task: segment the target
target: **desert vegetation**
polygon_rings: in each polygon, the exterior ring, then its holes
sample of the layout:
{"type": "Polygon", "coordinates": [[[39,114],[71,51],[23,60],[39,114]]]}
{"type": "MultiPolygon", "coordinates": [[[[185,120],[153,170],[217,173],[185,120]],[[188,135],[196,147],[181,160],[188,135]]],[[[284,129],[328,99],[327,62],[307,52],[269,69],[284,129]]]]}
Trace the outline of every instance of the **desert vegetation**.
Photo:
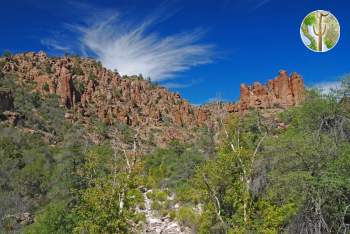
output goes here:
{"type": "MultiPolygon", "coordinates": [[[[350,89],[350,78],[344,78],[341,88],[325,95],[317,90],[308,90],[304,104],[274,113],[273,117],[264,115],[264,110],[251,109],[243,116],[233,113],[219,119],[220,128],[217,132],[205,127],[198,127],[194,133],[198,136],[191,142],[173,140],[165,147],[160,147],[152,139],[142,143],[149,144],[152,150],[143,150],[137,138],[138,129],[123,123],[107,124],[96,120],[92,126],[84,125],[78,121],[67,121],[64,114],[70,110],[60,104],[59,97],[55,95],[38,93],[34,83],[19,84],[16,74],[0,73],[0,89],[13,94],[13,111],[16,115],[16,123],[9,124],[3,112],[0,124],[0,233],[136,233],[144,231],[149,213],[144,211],[150,207],[150,212],[159,217],[164,217],[196,233],[349,233],[350,207],[350,89]],[[101,141],[92,141],[89,135],[98,135],[101,141]],[[283,128],[276,124],[276,118],[283,122],[283,128]]],[[[87,79],[96,81],[97,77],[92,74],[87,79]]],[[[79,76],[80,70],[78,64],[74,73],[79,76]]],[[[157,129],[151,134],[161,134],[157,129]]]]}

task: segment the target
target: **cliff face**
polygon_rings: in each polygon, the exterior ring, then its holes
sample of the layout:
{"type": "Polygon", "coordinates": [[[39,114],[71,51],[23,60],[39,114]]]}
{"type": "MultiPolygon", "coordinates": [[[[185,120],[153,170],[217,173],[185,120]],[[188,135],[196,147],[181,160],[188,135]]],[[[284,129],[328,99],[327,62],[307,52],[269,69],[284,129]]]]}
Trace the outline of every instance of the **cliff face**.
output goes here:
{"type": "MultiPolygon", "coordinates": [[[[240,101],[235,104],[222,103],[206,105],[199,107],[191,105],[178,94],[169,91],[137,76],[121,77],[118,73],[107,69],[93,59],[76,57],[49,57],[43,52],[35,53],[29,52],[0,59],[1,71],[6,74],[13,74],[18,85],[32,85],[35,91],[44,95],[59,95],[62,105],[66,110],[65,118],[69,121],[75,121],[92,127],[97,119],[108,126],[124,124],[136,130],[138,138],[145,142],[151,141],[155,145],[165,145],[171,140],[190,141],[197,135],[193,132],[196,128],[207,127],[218,133],[220,123],[219,118],[224,119],[228,113],[236,112],[243,113],[250,108],[262,109],[283,108],[298,105],[304,100],[304,85],[303,80],[298,74],[294,73],[289,77],[285,71],[281,71],[275,79],[269,81],[267,85],[262,85],[257,82],[250,86],[242,84],[240,88],[240,101]]],[[[6,95],[0,93],[1,107],[7,106],[11,102],[6,95]]]]}
{"type": "Polygon", "coordinates": [[[19,85],[35,84],[35,91],[44,95],[59,95],[63,107],[65,107],[67,112],[65,116],[69,121],[77,121],[90,126],[93,119],[98,119],[107,125],[123,124],[137,130],[139,137],[146,141],[150,136],[152,132],[161,132],[161,134],[155,134],[155,144],[165,143],[172,139],[188,140],[192,138],[191,130],[197,128],[216,125],[210,120],[214,118],[210,110],[191,105],[178,94],[170,92],[165,88],[153,84],[149,81],[145,80],[138,76],[122,77],[117,73],[107,69],[93,59],[74,57],[65,57],[61,58],[49,57],[43,52],[36,53],[30,52],[11,56],[0,60],[3,65],[1,71],[6,74],[15,74],[19,85]]]}
{"type": "Polygon", "coordinates": [[[242,112],[246,111],[250,108],[259,109],[286,108],[298,105],[302,103],[304,99],[305,95],[304,82],[302,77],[298,74],[294,73],[289,77],[286,71],[282,70],[276,78],[268,81],[267,85],[263,85],[257,82],[250,86],[244,85],[246,84],[241,84],[240,89],[240,99],[238,103],[233,105],[228,105],[228,112],[242,112]]]}
{"type": "Polygon", "coordinates": [[[153,85],[148,81],[142,80],[138,77],[134,77],[122,78],[119,74],[103,68],[100,64],[91,59],[83,59],[75,57],[55,58],[50,58],[43,52],[37,53],[28,53],[15,55],[9,59],[3,69],[6,73],[14,72],[19,76],[21,82],[35,82],[37,91],[44,94],[56,94],[60,96],[62,103],[76,115],[80,114],[83,117],[90,117],[89,107],[94,106],[95,112],[105,123],[109,124],[116,120],[132,126],[143,124],[150,122],[154,124],[167,120],[179,126],[202,126],[207,118],[205,113],[198,108],[192,106],[185,100],[181,99],[180,95],[168,92],[165,88],[157,87],[153,85]]]}

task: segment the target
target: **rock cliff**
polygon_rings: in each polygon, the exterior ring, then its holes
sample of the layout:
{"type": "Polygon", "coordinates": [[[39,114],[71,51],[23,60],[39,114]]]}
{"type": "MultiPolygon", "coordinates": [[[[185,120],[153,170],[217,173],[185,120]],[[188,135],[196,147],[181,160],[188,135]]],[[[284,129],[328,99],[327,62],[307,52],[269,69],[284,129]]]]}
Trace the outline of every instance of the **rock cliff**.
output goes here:
{"type": "Polygon", "coordinates": [[[281,70],[276,78],[272,80],[269,80],[267,84],[263,85],[256,81],[253,85],[248,86],[244,84],[241,84],[240,89],[240,99],[238,103],[232,105],[228,105],[227,108],[228,112],[242,112],[246,111],[250,108],[259,109],[286,108],[298,105],[302,103],[305,97],[305,93],[304,84],[303,78],[297,73],[292,73],[290,77],[285,70],[281,70]]]}
{"type": "Polygon", "coordinates": [[[66,56],[61,58],[48,56],[43,52],[36,53],[29,52],[0,58],[1,68],[2,73],[13,75],[19,85],[33,85],[34,91],[40,93],[44,96],[51,95],[58,95],[62,105],[66,110],[65,118],[70,121],[77,121],[83,124],[90,125],[97,119],[108,126],[124,124],[138,131],[138,136],[144,141],[152,140],[156,145],[168,143],[172,139],[188,140],[192,138],[191,130],[208,126],[212,128],[215,124],[211,120],[215,119],[210,110],[191,105],[187,100],[181,98],[179,94],[170,92],[165,88],[156,85],[140,76],[122,76],[115,72],[102,67],[100,63],[93,59],[74,56],[66,56]],[[152,134],[160,131],[162,134],[152,134]]]}
{"type": "MultiPolygon", "coordinates": [[[[97,120],[108,126],[116,126],[125,125],[134,130],[140,141],[159,146],[168,144],[170,140],[175,139],[182,141],[191,141],[197,135],[193,132],[198,128],[207,127],[217,133],[220,125],[219,118],[224,119],[228,113],[238,112],[243,113],[250,108],[262,109],[283,108],[298,105],[304,100],[304,82],[300,75],[294,73],[289,77],[286,71],[280,71],[279,76],[264,85],[257,82],[250,86],[242,84],[240,88],[240,100],[237,104],[221,103],[206,104],[200,107],[192,105],[178,94],[170,92],[165,88],[156,85],[140,76],[121,76],[117,72],[106,69],[100,63],[93,59],[74,56],[56,57],[49,57],[43,52],[36,53],[28,52],[0,58],[0,71],[13,77],[19,85],[28,85],[33,87],[34,91],[46,96],[51,95],[58,95],[66,111],[65,118],[69,121],[78,122],[87,126],[95,126],[97,120]]],[[[0,95],[1,109],[11,109],[12,96],[4,91],[0,95]]]]}

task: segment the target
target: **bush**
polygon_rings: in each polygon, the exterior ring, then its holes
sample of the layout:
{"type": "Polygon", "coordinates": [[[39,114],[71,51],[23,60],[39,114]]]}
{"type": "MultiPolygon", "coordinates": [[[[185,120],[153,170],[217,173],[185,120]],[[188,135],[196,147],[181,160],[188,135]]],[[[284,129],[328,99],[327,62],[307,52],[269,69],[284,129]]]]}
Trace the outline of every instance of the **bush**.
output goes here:
{"type": "Polygon", "coordinates": [[[177,219],[181,224],[185,226],[192,227],[192,228],[196,226],[197,224],[197,218],[195,213],[191,207],[185,206],[180,208],[177,214],[177,219]]]}
{"type": "Polygon", "coordinates": [[[133,143],[135,134],[136,134],[135,130],[133,129],[129,126],[125,124],[119,124],[117,127],[120,132],[121,132],[123,141],[126,143],[133,143]]]}
{"type": "Polygon", "coordinates": [[[83,94],[85,90],[85,85],[83,81],[76,78],[76,79],[73,80],[73,85],[76,90],[79,94],[83,94]]]}
{"type": "Polygon", "coordinates": [[[97,80],[97,79],[96,75],[92,72],[90,71],[88,78],[88,79],[93,81],[97,80]]]}
{"type": "Polygon", "coordinates": [[[35,92],[36,93],[32,93],[30,96],[30,100],[34,107],[37,108],[41,105],[41,98],[39,94],[35,92]]]}
{"type": "Polygon", "coordinates": [[[53,73],[52,68],[50,64],[47,64],[45,67],[45,72],[49,74],[52,74],[53,73]]]}
{"type": "Polygon", "coordinates": [[[6,49],[3,53],[3,56],[6,57],[11,57],[12,55],[11,51],[7,50],[6,49]]]}
{"type": "Polygon", "coordinates": [[[47,234],[58,233],[56,234],[72,233],[73,222],[72,221],[72,216],[71,218],[69,212],[66,208],[65,204],[61,202],[51,204],[45,209],[43,213],[39,214],[36,218],[36,222],[32,225],[26,228],[24,233],[33,234],[47,234]]]}
{"type": "MultiPolygon", "coordinates": [[[[74,64],[72,72],[73,75],[77,75],[81,76],[79,75],[84,75],[84,73],[79,63],[80,62],[78,62],[74,63],[74,64]]],[[[90,78],[90,73],[89,76],[90,78]]]]}
{"type": "Polygon", "coordinates": [[[189,178],[193,176],[195,169],[196,165],[201,164],[204,160],[203,156],[198,152],[191,147],[187,145],[181,144],[175,141],[170,144],[169,148],[165,149],[159,149],[154,153],[145,157],[145,169],[148,173],[150,182],[154,182],[156,187],[164,188],[168,188],[173,189],[184,184],[188,182],[189,178]]]}
{"type": "Polygon", "coordinates": [[[161,210],[162,206],[160,202],[157,201],[153,201],[151,207],[153,210],[161,210]]]}
{"type": "Polygon", "coordinates": [[[164,191],[160,190],[156,190],[155,195],[155,199],[159,201],[163,202],[167,200],[167,193],[164,191]]]}
{"type": "Polygon", "coordinates": [[[105,123],[98,121],[96,124],[96,130],[98,134],[104,137],[107,137],[108,135],[108,127],[105,123]]]}
{"type": "Polygon", "coordinates": [[[46,92],[49,92],[49,85],[46,83],[44,83],[42,87],[42,90],[46,92]]]}

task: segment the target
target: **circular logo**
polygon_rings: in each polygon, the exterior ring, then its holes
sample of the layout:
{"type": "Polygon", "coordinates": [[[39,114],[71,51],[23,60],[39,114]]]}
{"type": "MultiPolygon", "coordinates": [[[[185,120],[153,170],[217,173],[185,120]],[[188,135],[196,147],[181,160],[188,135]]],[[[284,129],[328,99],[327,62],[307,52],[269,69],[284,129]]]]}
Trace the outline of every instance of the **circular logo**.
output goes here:
{"type": "Polygon", "coordinates": [[[315,52],[326,52],[334,48],[338,41],[340,36],[340,27],[339,23],[337,19],[333,14],[328,11],[322,10],[318,10],[310,13],[304,18],[300,28],[300,33],[302,41],[306,47],[315,52]]]}

